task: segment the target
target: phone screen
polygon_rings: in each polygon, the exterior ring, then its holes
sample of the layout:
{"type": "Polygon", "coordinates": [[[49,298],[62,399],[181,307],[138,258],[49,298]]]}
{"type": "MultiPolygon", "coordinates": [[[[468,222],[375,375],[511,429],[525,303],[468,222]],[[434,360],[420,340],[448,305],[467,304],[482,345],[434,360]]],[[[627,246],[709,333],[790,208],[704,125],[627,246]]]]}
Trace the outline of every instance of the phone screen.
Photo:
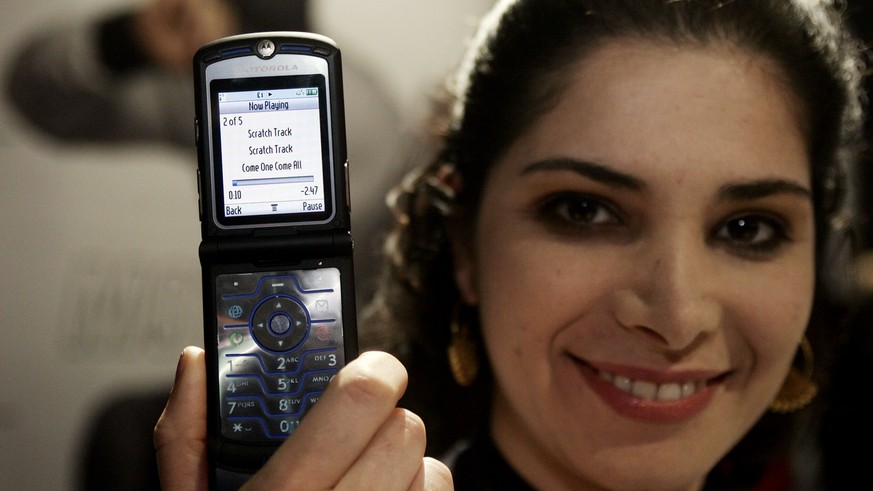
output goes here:
{"type": "Polygon", "coordinates": [[[323,222],[332,217],[329,145],[324,76],[314,75],[213,80],[210,85],[213,98],[213,159],[216,176],[216,220],[226,226],[266,223],[323,222]]]}

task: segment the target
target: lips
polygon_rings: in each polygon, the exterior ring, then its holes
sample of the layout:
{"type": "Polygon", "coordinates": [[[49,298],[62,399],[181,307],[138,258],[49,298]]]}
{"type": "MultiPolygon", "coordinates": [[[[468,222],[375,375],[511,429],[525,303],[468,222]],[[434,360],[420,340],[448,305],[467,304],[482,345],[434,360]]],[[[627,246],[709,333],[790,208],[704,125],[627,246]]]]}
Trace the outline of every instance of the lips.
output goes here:
{"type": "Polygon", "coordinates": [[[664,373],[627,367],[609,366],[595,367],[583,360],[570,356],[585,381],[603,402],[621,416],[647,422],[658,423],[676,423],[691,419],[705,410],[709,405],[722,382],[727,375],[723,373],[707,372],[664,373]]]}

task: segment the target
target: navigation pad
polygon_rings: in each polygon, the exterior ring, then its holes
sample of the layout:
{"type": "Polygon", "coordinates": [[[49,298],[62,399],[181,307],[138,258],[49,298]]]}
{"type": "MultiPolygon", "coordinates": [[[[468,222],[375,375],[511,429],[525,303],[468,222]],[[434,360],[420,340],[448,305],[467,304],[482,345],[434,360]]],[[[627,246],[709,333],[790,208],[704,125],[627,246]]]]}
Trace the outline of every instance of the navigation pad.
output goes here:
{"type": "Polygon", "coordinates": [[[285,294],[270,295],[263,300],[255,307],[251,322],[252,332],[258,344],[270,350],[282,352],[292,350],[296,347],[305,339],[310,327],[309,314],[305,308],[295,297],[285,294]]]}
{"type": "Polygon", "coordinates": [[[342,309],[340,274],[337,268],[218,275],[216,281],[216,298],[218,317],[218,362],[222,433],[225,437],[245,442],[265,442],[286,438],[297,426],[305,413],[318,399],[330,381],[344,364],[342,309]]]}

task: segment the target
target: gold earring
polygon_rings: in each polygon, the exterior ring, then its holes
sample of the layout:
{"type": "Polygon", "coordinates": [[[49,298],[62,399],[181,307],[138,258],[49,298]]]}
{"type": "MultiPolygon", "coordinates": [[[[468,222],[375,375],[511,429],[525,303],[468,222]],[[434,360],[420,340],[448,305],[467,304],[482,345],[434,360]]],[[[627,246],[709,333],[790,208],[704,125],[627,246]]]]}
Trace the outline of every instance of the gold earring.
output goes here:
{"type": "Polygon", "coordinates": [[[796,411],[808,405],[816,395],[818,391],[818,385],[812,380],[813,364],[813,352],[808,339],[804,336],[799,346],[799,353],[802,358],[801,362],[802,368],[792,367],[775,399],[770,406],[771,411],[777,413],[788,413],[796,411]]]}
{"type": "Polygon", "coordinates": [[[459,386],[466,387],[472,384],[478,375],[479,367],[479,360],[477,343],[473,336],[468,315],[464,315],[465,306],[459,302],[453,311],[450,327],[451,339],[447,351],[449,365],[454,379],[459,386]]]}

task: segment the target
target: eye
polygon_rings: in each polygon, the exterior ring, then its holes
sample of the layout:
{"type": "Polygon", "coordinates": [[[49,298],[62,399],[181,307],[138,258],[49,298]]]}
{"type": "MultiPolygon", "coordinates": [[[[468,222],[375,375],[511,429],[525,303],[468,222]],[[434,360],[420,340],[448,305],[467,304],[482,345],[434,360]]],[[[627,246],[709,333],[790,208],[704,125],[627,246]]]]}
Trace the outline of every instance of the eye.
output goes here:
{"type": "Polygon", "coordinates": [[[545,199],[539,208],[539,215],[555,225],[577,229],[586,229],[593,226],[620,224],[622,221],[618,214],[611,205],[600,199],[585,194],[573,192],[567,192],[553,195],[545,199]]]}
{"type": "Polygon", "coordinates": [[[782,220],[776,217],[762,214],[751,214],[732,217],[719,226],[715,234],[716,239],[723,242],[729,247],[741,253],[759,255],[774,252],[780,246],[787,241],[786,226],[782,220]]]}

